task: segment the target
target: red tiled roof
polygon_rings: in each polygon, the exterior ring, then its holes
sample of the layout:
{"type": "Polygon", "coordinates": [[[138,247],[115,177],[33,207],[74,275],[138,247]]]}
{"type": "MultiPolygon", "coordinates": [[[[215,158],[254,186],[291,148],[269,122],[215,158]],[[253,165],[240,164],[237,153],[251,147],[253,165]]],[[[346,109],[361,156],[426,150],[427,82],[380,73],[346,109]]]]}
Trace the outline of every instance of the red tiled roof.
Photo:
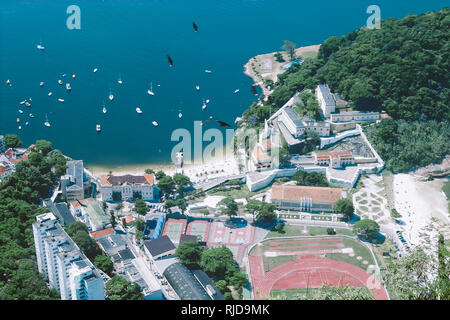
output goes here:
{"type": "Polygon", "coordinates": [[[116,186],[121,185],[119,186],[128,185],[135,185],[150,184],[150,185],[154,184],[155,175],[153,174],[145,174],[142,176],[127,175],[119,176],[109,175],[105,175],[101,177],[101,184],[104,186],[112,186],[112,185],[116,186]]]}
{"type": "Polygon", "coordinates": [[[91,232],[90,234],[92,238],[97,239],[106,236],[110,234],[112,234],[116,231],[112,228],[108,228],[103,230],[91,232]]]}

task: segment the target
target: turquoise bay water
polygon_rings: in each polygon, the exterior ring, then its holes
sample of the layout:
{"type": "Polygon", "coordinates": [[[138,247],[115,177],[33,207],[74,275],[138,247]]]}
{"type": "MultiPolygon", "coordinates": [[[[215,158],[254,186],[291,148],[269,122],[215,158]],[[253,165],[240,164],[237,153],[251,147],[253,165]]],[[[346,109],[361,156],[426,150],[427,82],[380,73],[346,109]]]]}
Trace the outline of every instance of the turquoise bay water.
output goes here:
{"type": "Polygon", "coordinates": [[[329,36],[345,34],[365,24],[367,19],[366,8],[372,4],[380,5],[382,18],[397,17],[440,9],[446,5],[446,1],[375,1],[371,0],[309,1],[229,0],[225,1],[137,0],[86,0],[82,1],[48,0],[1,0],[0,6],[0,133],[18,133],[26,145],[38,139],[47,139],[69,156],[84,160],[88,165],[117,166],[128,164],[169,163],[171,149],[177,142],[170,142],[171,132],[178,128],[185,128],[193,132],[193,120],[204,120],[211,116],[231,124],[255,99],[250,90],[251,80],[243,74],[243,65],[254,55],[280,50],[283,40],[292,40],[299,46],[320,44],[329,36]],[[81,30],[69,30],[66,26],[66,8],[73,3],[81,8],[81,30]],[[68,92],[57,83],[58,78],[71,83],[72,91],[68,92]],[[18,102],[32,97],[32,106],[28,108],[18,102]],[[203,99],[212,99],[205,111],[201,109],[203,99]],[[169,68],[166,53],[173,57],[174,67],[169,68]],[[146,94],[151,81],[156,96],[146,94]],[[94,130],[97,123],[101,124],[102,132],[99,136],[94,130]],[[35,46],[41,42],[47,48],[40,52],[35,46]],[[43,125],[46,115],[51,123],[50,129],[43,125]],[[108,110],[107,116],[100,111],[104,102],[108,110]],[[145,114],[139,116],[134,109],[140,106],[145,114]],[[110,91],[116,96],[112,103],[107,99],[110,91]],[[21,118],[22,131],[18,131],[17,117],[21,118]],[[121,87],[116,81],[120,74],[124,83],[121,87]],[[195,33],[192,26],[194,20],[200,31],[195,33]],[[13,87],[5,86],[6,79],[11,79],[13,87]],[[159,127],[151,126],[153,120],[158,121],[159,127]],[[200,84],[200,92],[195,91],[195,84],[200,84]],[[28,113],[34,113],[35,119],[28,118],[28,113]],[[179,111],[183,112],[183,119],[178,119],[179,111]],[[212,74],[204,73],[205,69],[213,70],[212,74]],[[91,71],[96,67],[100,68],[96,74],[91,71]],[[64,103],[57,102],[58,98],[66,99],[64,103]],[[54,92],[52,97],[46,96],[49,91],[54,92]],[[46,82],[43,88],[38,85],[42,81],[46,82]],[[77,79],[70,79],[74,72],[77,79]],[[241,92],[233,94],[238,87],[241,92]]]}

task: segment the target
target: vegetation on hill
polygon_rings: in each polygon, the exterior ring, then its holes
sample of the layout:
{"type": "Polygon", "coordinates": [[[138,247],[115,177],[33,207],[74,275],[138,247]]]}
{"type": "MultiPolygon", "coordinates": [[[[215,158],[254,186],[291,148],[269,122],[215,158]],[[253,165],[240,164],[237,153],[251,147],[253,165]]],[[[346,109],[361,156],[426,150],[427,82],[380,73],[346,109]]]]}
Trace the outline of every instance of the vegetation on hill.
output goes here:
{"type": "Polygon", "coordinates": [[[308,88],[313,89],[320,83],[328,83],[332,91],[340,93],[357,110],[385,110],[394,120],[386,124],[386,120],[367,129],[369,138],[386,161],[388,169],[396,171],[406,171],[416,166],[424,166],[434,162],[440,162],[443,154],[449,153],[450,90],[449,86],[450,48],[450,8],[445,8],[439,11],[416,15],[409,15],[401,19],[390,18],[383,21],[380,29],[361,28],[341,37],[330,37],[321,46],[317,58],[309,58],[301,65],[293,65],[290,70],[280,75],[274,90],[264,107],[253,105],[243,114],[243,119],[248,125],[255,126],[263,120],[270,109],[273,113],[290,99],[294,93],[308,88]],[[387,139],[378,137],[378,134],[391,137],[387,139]]]}
{"type": "MultiPolygon", "coordinates": [[[[65,163],[65,159],[52,160],[50,156],[46,156],[37,148],[29,156],[29,161],[24,161],[19,163],[14,174],[0,184],[0,300],[36,300],[59,299],[59,295],[56,290],[48,288],[46,283],[38,272],[36,262],[33,234],[31,226],[37,215],[44,213],[46,209],[38,206],[41,198],[47,197],[51,186],[59,177],[54,170],[57,165],[63,167],[65,163]]],[[[51,151],[51,143],[46,143],[46,154],[51,151]],[[50,144],[50,150],[47,149],[50,144]]]]}

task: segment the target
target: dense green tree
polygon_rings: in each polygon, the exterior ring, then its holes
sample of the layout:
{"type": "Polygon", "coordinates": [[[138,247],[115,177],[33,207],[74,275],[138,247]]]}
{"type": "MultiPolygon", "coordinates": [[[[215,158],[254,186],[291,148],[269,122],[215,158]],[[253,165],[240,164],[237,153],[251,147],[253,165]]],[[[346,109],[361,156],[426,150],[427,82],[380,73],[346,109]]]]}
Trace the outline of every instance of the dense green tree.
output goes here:
{"type": "Polygon", "coordinates": [[[143,200],[139,199],[138,198],[135,202],[135,211],[140,214],[145,215],[147,213],[148,209],[147,205],[143,200]]]}
{"type": "Polygon", "coordinates": [[[220,280],[216,282],[215,283],[216,287],[219,289],[222,294],[226,293],[224,292],[228,292],[230,291],[227,286],[227,282],[224,280],[220,280]]]}
{"type": "Polygon", "coordinates": [[[310,186],[317,186],[326,187],[328,186],[328,182],[326,178],[325,174],[317,172],[307,172],[302,170],[299,170],[293,175],[292,179],[297,182],[297,185],[310,186]]]}
{"type": "Polygon", "coordinates": [[[114,214],[114,210],[110,210],[110,221],[112,228],[114,228],[116,224],[116,218],[114,214]]]}
{"type": "Polygon", "coordinates": [[[152,169],[148,168],[146,169],[145,170],[145,174],[154,174],[155,173],[152,169]]]}
{"type": "Polygon", "coordinates": [[[105,292],[107,296],[108,300],[144,300],[144,295],[140,292],[140,288],[138,284],[130,282],[124,278],[119,276],[115,276],[105,284],[105,292]]]}
{"type": "Polygon", "coordinates": [[[351,219],[353,217],[354,213],[354,208],[353,204],[351,200],[347,198],[346,198],[338,200],[335,204],[334,209],[334,210],[339,213],[341,213],[345,215],[347,219],[351,219]]]}
{"type": "Polygon", "coordinates": [[[181,213],[182,211],[183,215],[187,207],[186,204],[187,203],[183,200],[185,199],[177,199],[175,202],[176,205],[179,209],[180,207],[181,213]]]}
{"type": "Polygon", "coordinates": [[[95,266],[110,276],[114,275],[113,274],[114,269],[114,265],[110,257],[104,254],[100,254],[95,257],[94,262],[93,262],[95,266]]]}
{"type": "Polygon", "coordinates": [[[255,219],[259,220],[270,221],[274,219],[276,215],[275,216],[274,210],[275,212],[276,206],[273,204],[253,199],[249,199],[245,207],[246,211],[252,214],[253,218],[254,221],[255,219]]]}
{"type": "Polygon", "coordinates": [[[237,271],[237,272],[234,273],[232,277],[230,277],[229,281],[232,286],[237,289],[239,289],[247,285],[248,281],[247,276],[245,273],[237,271]]]}
{"type": "Polygon", "coordinates": [[[283,46],[281,48],[287,52],[291,59],[292,60],[296,59],[295,58],[295,54],[296,44],[290,41],[286,40],[285,39],[283,46]]]}
{"type": "Polygon", "coordinates": [[[211,248],[203,252],[201,258],[200,265],[204,271],[216,278],[221,279],[225,279],[225,277],[233,275],[236,269],[234,260],[233,255],[229,248],[222,246],[223,247],[211,248]]]}
{"type": "Polygon", "coordinates": [[[115,211],[117,211],[117,212],[123,209],[124,206],[122,202],[118,203],[115,207],[115,211]]]}
{"type": "Polygon", "coordinates": [[[52,150],[52,144],[50,141],[44,140],[38,140],[35,142],[35,146],[36,150],[45,156],[52,150]]]}
{"type": "Polygon", "coordinates": [[[22,142],[18,136],[14,134],[6,134],[4,137],[4,144],[6,148],[18,148],[22,146],[22,142]]]}
{"type": "Polygon", "coordinates": [[[199,267],[203,251],[204,251],[202,247],[196,242],[188,241],[190,242],[184,242],[180,244],[176,251],[176,255],[181,263],[191,269],[199,267]]]}
{"type": "Polygon", "coordinates": [[[184,195],[184,189],[189,186],[192,186],[192,183],[188,177],[182,174],[178,173],[176,173],[173,177],[173,181],[175,185],[177,191],[180,197],[183,197],[184,195]]]}
{"type": "Polygon", "coordinates": [[[172,178],[173,177],[168,176],[164,176],[158,181],[157,186],[164,194],[168,195],[172,194],[175,188],[175,183],[172,178]]]}
{"type": "Polygon", "coordinates": [[[161,170],[160,170],[156,172],[155,175],[156,179],[159,180],[166,176],[166,174],[161,170]]]}
{"type": "Polygon", "coordinates": [[[138,219],[135,219],[133,223],[137,230],[142,231],[144,230],[145,226],[145,220],[141,218],[136,218],[138,219]]]}
{"type": "Polygon", "coordinates": [[[221,213],[229,216],[231,220],[232,216],[236,216],[238,212],[238,206],[234,199],[231,197],[226,197],[218,202],[217,206],[220,206],[221,208],[221,213]]]}
{"type": "Polygon", "coordinates": [[[89,233],[89,230],[87,226],[83,223],[79,221],[75,221],[68,226],[66,230],[70,237],[74,236],[78,231],[84,231],[85,233],[89,233]]]}
{"type": "Polygon", "coordinates": [[[167,209],[171,208],[172,207],[176,206],[176,202],[170,199],[166,199],[168,200],[165,200],[164,204],[164,208],[167,209]]]}
{"type": "Polygon", "coordinates": [[[100,249],[97,245],[94,239],[92,239],[88,233],[84,231],[80,230],[79,230],[72,236],[71,237],[72,239],[77,245],[83,253],[87,256],[89,260],[94,261],[96,256],[101,254],[101,250],[100,249]]]}
{"type": "Polygon", "coordinates": [[[365,236],[369,238],[371,238],[375,236],[379,233],[380,229],[380,227],[377,222],[374,221],[369,219],[362,219],[354,224],[353,229],[356,233],[365,236]]]}

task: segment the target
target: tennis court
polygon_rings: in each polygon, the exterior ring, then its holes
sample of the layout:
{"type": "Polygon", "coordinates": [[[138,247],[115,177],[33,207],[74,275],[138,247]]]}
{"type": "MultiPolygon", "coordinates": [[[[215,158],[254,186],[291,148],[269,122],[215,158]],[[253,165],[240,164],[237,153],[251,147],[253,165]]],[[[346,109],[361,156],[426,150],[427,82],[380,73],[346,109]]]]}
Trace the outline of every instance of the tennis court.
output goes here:
{"type": "Polygon", "coordinates": [[[162,235],[167,235],[173,243],[179,243],[181,235],[182,234],[183,234],[187,223],[186,219],[173,219],[171,218],[166,221],[162,235]]]}
{"type": "Polygon", "coordinates": [[[196,220],[191,222],[187,225],[186,235],[187,234],[189,235],[193,235],[197,236],[198,240],[206,242],[208,238],[210,226],[210,222],[203,220],[196,220]]]}

